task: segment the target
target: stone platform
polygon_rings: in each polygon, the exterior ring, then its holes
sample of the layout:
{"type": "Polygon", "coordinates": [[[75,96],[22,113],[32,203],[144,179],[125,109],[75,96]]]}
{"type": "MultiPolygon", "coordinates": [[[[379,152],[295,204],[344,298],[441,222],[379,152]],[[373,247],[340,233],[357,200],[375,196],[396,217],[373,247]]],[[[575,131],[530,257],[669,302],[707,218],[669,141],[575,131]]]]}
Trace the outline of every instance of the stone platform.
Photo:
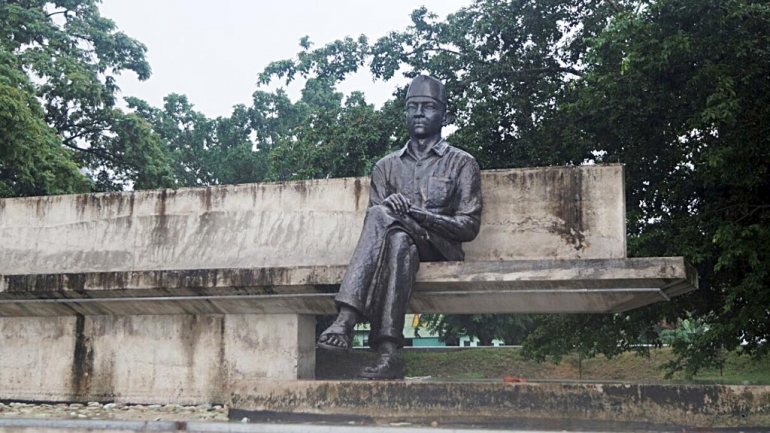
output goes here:
{"type": "MultiPolygon", "coordinates": [[[[333,297],[358,237],[368,203],[368,178],[351,178],[186,189],[3,199],[0,204],[0,399],[72,401],[115,399],[189,404],[225,400],[237,384],[252,386],[269,380],[313,379],[315,371],[314,315],[334,312],[333,297]]],[[[697,272],[680,257],[627,259],[623,166],[622,165],[533,168],[481,172],[484,207],[479,238],[464,245],[466,262],[422,263],[410,310],[419,313],[614,313],[662,301],[698,288],[697,272]]]]}
{"type": "Polygon", "coordinates": [[[229,403],[231,418],[251,417],[257,419],[261,412],[268,411],[273,420],[290,419],[287,414],[329,414],[367,417],[381,422],[396,421],[427,425],[436,420],[443,425],[473,425],[542,430],[649,431],[718,431],[722,429],[735,429],[729,431],[759,431],[770,426],[770,386],[692,385],[670,384],[594,383],[579,382],[569,383],[546,382],[532,383],[473,382],[468,380],[432,382],[322,381],[272,382],[257,387],[243,386],[235,390],[229,403]]]}
{"type": "Polygon", "coordinates": [[[489,381],[437,382],[404,381],[392,382],[350,381],[275,382],[269,381],[256,387],[240,386],[224,405],[181,406],[176,404],[154,405],[127,405],[122,403],[54,404],[0,403],[0,433],[64,431],[152,431],[329,433],[396,432],[443,431],[461,433],[501,431],[557,431],[734,432],[765,432],[770,424],[770,386],[749,386],[565,382],[509,384],[489,381]]]}

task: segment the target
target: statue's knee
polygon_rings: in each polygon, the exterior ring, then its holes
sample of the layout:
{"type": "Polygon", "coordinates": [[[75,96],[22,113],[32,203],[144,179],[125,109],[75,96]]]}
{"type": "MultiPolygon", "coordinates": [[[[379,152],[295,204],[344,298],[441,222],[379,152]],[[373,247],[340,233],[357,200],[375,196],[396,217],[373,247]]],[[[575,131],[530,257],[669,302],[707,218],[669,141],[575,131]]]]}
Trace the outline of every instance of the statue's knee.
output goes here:
{"type": "Polygon", "coordinates": [[[383,227],[388,225],[392,218],[391,212],[390,208],[381,205],[378,205],[368,208],[365,220],[365,224],[373,224],[378,225],[383,227]]]}
{"type": "Polygon", "coordinates": [[[388,237],[388,241],[392,246],[405,247],[410,247],[413,243],[411,237],[405,232],[399,230],[397,231],[393,231],[388,237]]]}
{"type": "Polygon", "coordinates": [[[367,211],[367,215],[370,216],[380,216],[389,215],[390,213],[390,208],[386,206],[382,205],[375,205],[370,207],[367,211]]]}

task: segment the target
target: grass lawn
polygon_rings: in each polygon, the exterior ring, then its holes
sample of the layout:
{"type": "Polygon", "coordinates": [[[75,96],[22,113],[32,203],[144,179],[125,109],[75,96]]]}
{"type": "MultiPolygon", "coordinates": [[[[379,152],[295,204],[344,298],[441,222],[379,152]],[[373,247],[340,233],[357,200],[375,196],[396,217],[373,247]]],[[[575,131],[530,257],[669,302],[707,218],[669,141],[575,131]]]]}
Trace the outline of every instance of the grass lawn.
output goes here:
{"type": "MultiPolygon", "coordinates": [[[[672,358],[669,348],[651,349],[649,358],[631,353],[624,353],[610,360],[602,356],[579,361],[576,355],[566,356],[558,366],[550,362],[540,363],[524,360],[517,348],[469,348],[446,351],[403,351],[407,364],[407,375],[413,377],[426,377],[449,379],[500,379],[511,376],[534,380],[552,379],[557,380],[627,380],[640,382],[649,381],[663,381],[665,372],[658,367],[672,358]]],[[[770,384],[770,356],[757,360],[732,352],[727,358],[725,366],[721,373],[717,370],[703,371],[690,381],[699,383],[770,384]]],[[[355,351],[351,353],[333,353],[317,351],[317,374],[319,379],[341,379],[354,377],[358,369],[372,359],[375,354],[365,351],[355,351]]],[[[685,380],[680,376],[675,376],[674,381],[685,380]]]]}

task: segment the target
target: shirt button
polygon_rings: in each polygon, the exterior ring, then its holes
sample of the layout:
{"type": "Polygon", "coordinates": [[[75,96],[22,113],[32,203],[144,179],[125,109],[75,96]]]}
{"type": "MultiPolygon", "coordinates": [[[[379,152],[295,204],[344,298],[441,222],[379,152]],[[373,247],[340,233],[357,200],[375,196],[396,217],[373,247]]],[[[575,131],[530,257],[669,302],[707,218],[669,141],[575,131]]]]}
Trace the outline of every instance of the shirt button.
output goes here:
{"type": "Polygon", "coordinates": [[[422,166],[422,163],[417,163],[416,165],[419,167],[420,166],[422,166]]]}
{"type": "Polygon", "coordinates": [[[416,177],[416,180],[420,180],[420,177],[416,177]]]}

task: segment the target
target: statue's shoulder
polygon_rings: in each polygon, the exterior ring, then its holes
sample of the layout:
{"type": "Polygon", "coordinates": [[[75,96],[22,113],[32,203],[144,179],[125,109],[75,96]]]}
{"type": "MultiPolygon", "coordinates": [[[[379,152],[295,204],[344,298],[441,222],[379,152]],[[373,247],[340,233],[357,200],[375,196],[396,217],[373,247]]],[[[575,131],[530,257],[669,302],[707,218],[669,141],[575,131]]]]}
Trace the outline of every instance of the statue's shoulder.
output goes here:
{"type": "Polygon", "coordinates": [[[445,141],[447,145],[447,154],[454,158],[463,163],[470,161],[475,162],[475,158],[469,153],[463,150],[453,146],[449,143],[445,141]]]}
{"type": "Polygon", "coordinates": [[[383,169],[386,167],[391,165],[393,161],[400,157],[403,149],[399,149],[385,156],[376,162],[374,166],[383,169]]]}

